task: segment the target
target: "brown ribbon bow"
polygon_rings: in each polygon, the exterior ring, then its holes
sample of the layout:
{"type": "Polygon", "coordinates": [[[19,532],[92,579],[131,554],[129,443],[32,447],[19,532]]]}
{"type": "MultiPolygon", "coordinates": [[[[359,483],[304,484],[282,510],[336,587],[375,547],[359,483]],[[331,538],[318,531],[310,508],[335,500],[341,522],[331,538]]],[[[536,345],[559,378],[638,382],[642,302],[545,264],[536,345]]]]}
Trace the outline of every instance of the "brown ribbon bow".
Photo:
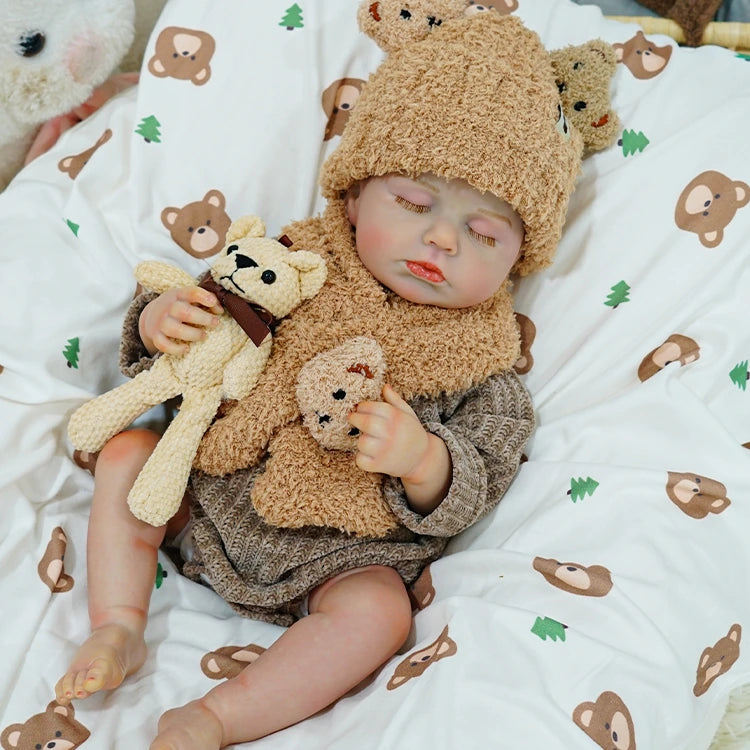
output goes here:
{"type": "Polygon", "coordinates": [[[212,292],[218,299],[223,308],[231,315],[256,346],[260,345],[269,333],[272,333],[272,327],[275,322],[274,316],[266,309],[258,305],[251,303],[226,289],[213,280],[208,270],[199,280],[198,286],[212,292]]]}

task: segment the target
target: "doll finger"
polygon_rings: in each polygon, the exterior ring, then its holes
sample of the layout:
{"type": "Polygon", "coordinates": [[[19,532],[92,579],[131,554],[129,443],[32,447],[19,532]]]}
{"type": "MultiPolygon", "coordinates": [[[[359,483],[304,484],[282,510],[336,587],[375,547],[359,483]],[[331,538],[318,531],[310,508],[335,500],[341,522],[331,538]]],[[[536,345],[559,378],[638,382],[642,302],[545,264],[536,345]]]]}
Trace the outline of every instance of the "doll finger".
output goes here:
{"type": "Polygon", "coordinates": [[[368,436],[376,438],[383,438],[387,431],[387,422],[379,416],[360,412],[358,409],[356,412],[351,412],[348,416],[348,422],[360,431],[361,436],[368,436]]]}
{"type": "Polygon", "coordinates": [[[373,458],[365,454],[358,452],[355,456],[355,462],[356,466],[364,471],[375,473],[378,470],[375,467],[375,463],[373,458]]]}
{"type": "Polygon", "coordinates": [[[398,409],[403,412],[411,415],[415,414],[413,410],[409,405],[392,386],[385,384],[383,387],[382,392],[383,398],[386,403],[398,409]]]}
{"type": "Polygon", "coordinates": [[[188,348],[186,344],[178,342],[170,338],[160,331],[152,337],[153,346],[159,351],[163,353],[174,355],[184,354],[188,348]]]}
{"type": "Polygon", "coordinates": [[[199,305],[209,310],[216,315],[220,315],[223,311],[218,299],[213,293],[199,287],[186,287],[178,293],[178,299],[188,302],[192,306],[199,305]]]}

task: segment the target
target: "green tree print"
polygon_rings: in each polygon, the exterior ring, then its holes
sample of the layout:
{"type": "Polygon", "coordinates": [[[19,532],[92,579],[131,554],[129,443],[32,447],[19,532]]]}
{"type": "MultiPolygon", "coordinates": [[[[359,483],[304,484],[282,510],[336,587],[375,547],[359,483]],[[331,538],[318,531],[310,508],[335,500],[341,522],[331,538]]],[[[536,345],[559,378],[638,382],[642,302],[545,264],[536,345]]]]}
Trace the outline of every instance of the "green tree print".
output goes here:
{"type": "Polygon", "coordinates": [[[78,360],[80,349],[79,337],[75,337],[68,340],[65,348],[62,353],[66,360],[68,368],[78,368],[78,360]]]}
{"type": "Polygon", "coordinates": [[[611,292],[608,296],[604,304],[613,308],[613,309],[617,308],[619,304],[629,302],[628,294],[630,290],[630,286],[624,281],[621,281],[611,287],[611,292]]]}
{"type": "Polygon", "coordinates": [[[584,499],[587,494],[591,496],[599,485],[597,481],[590,477],[584,479],[580,477],[577,479],[571,477],[571,486],[567,493],[571,496],[571,501],[576,502],[579,500],[584,499]]]}
{"type": "Polygon", "coordinates": [[[302,16],[302,10],[299,5],[295,3],[287,9],[284,16],[279,24],[280,26],[284,26],[288,30],[293,30],[296,28],[301,28],[304,26],[302,16]]]}
{"type": "Polygon", "coordinates": [[[135,133],[143,137],[146,142],[150,142],[161,143],[161,133],[159,129],[162,125],[155,116],[151,115],[150,116],[143,118],[135,131],[135,133]]]}
{"type": "Polygon", "coordinates": [[[626,157],[636,152],[642,152],[649,143],[648,139],[641,130],[637,133],[633,130],[624,130],[621,139],[619,139],[618,143],[622,148],[624,157],[626,157]]]}
{"type": "Polygon", "coordinates": [[[748,360],[739,363],[729,372],[729,376],[733,383],[741,390],[745,391],[747,387],[747,382],[750,377],[750,372],[748,372],[748,360]]]}
{"type": "Polygon", "coordinates": [[[530,631],[543,640],[549,638],[554,641],[559,639],[564,642],[566,639],[565,629],[568,627],[549,617],[537,617],[530,631]]]}
{"type": "Polygon", "coordinates": [[[164,579],[168,577],[168,571],[165,570],[161,564],[162,563],[157,563],[157,569],[155,579],[155,586],[158,590],[162,586],[164,579]]]}

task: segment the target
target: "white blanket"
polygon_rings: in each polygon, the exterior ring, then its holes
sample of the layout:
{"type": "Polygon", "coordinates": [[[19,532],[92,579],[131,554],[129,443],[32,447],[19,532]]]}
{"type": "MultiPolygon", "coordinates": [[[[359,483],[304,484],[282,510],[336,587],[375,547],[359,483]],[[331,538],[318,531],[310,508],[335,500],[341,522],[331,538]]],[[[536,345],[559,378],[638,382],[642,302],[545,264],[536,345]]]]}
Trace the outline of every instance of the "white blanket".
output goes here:
{"type": "MultiPolygon", "coordinates": [[[[731,689],[750,681],[750,651],[742,640],[750,621],[750,545],[750,393],[748,389],[750,265],[744,240],[750,233],[750,145],[750,62],[722,48],[680,49],[664,36],[640,41],[637,27],[604,20],[598,10],[559,0],[521,0],[517,12],[551,49],[600,37],[624,48],[611,93],[623,127],[622,143],[586,159],[554,266],[516,286],[517,310],[535,324],[531,368],[523,377],[533,395],[539,424],[518,477],[495,512],[452,542],[447,555],[430,567],[433,600],[415,615],[414,647],[389,661],[371,680],[323,714],[255,743],[258,748],[582,748],[707,749],[731,689]],[[687,212],[719,216],[723,232],[699,234],[680,227],[687,212]],[[667,64],[647,76],[643,63],[668,55],[667,64]]],[[[352,0],[250,3],[245,0],[169,0],[148,48],[141,83],[63,137],[54,150],[28,167],[0,197],[0,257],[5,280],[0,313],[0,508],[0,600],[6,602],[2,630],[4,667],[0,672],[0,730],[4,747],[35,747],[55,683],[87,633],[85,557],[86,525],[93,480],[74,460],[64,429],[72,409],[118,382],[117,349],[122,316],[136,289],[131,269],[140,259],[161,258],[199,273],[216,224],[249,212],[265,217],[270,233],[323,207],[315,185],[318,167],[339,137],[323,138],[330,118],[321,101],[329,84],[345,77],[364,80],[382,57],[375,45],[357,32],[352,0]],[[213,54],[180,77],[161,74],[158,39],[169,26],[203,31],[216,44],[213,54]]],[[[147,748],[161,712],[201,695],[222,678],[208,654],[224,646],[270,646],[282,629],[236,616],[211,590],[182,578],[165,554],[152,598],[146,664],[117,690],[75,704],[75,717],[61,723],[62,738],[94,750],[147,748]]]]}

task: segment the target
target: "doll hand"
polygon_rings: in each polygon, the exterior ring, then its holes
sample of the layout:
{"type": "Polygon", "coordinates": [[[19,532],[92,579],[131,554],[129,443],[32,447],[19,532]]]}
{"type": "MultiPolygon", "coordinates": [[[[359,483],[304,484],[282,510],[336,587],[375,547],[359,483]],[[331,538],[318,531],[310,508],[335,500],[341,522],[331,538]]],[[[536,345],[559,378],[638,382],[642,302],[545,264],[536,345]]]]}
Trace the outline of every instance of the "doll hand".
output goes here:
{"type": "Polygon", "coordinates": [[[187,343],[204,339],[207,334],[206,329],[215,328],[219,322],[219,316],[223,311],[216,296],[210,292],[197,286],[191,286],[168,290],[146,305],[139,317],[139,331],[142,341],[151,355],[158,351],[174,355],[185,353],[189,348],[187,343]]]}
{"type": "Polygon", "coordinates": [[[26,155],[24,163],[26,165],[50,149],[64,132],[77,124],[92,114],[111,98],[138,82],[139,73],[124,73],[110,78],[97,88],[86,101],[71,111],[53,118],[42,125],[26,155]]]}
{"type": "Polygon", "coordinates": [[[429,439],[428,434],[411,408],[390,385],[385,385],[382,392],[384,401],[370,401],[360,402],[348,418],[349,423],[360,431],[357,448],[356,461],[357,466],[365,471],[383,473],[395,477],[407,478],[422,462],[428,450],[429,439]]]}

